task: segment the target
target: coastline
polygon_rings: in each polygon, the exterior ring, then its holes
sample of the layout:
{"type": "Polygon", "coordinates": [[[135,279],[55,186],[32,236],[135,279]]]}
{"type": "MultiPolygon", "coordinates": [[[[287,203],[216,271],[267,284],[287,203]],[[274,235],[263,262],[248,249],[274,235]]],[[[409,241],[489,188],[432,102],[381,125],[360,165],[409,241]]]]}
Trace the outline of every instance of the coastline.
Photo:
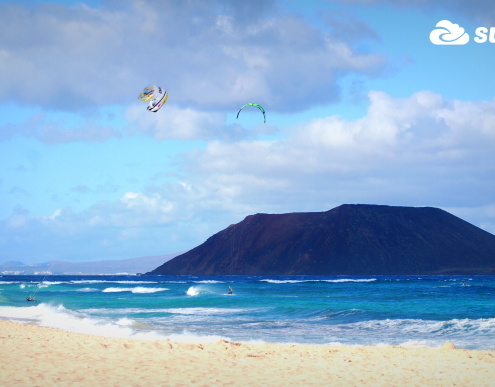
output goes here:
{"type": "Polygon", "coordinates": [[[455,349],[449,342],[439,348],[406,348],[393,346],[377,347],[364,347],[317,345],[268,344],[248,344],[223,341],[199,344],[181,343],[165,340],[156,341],[110,338],[70,332],[4,320],[0,320],[0,354],[1,358],[0,385],[19,386],[79,386],[102,385],[138,386],[153,385],[173,386],[186,385],[211,386],[244,386],[258,384],[268,386],[290,385],[295,386],[398,386],[491,386],[495,385],[495,351],[455,349]]]}

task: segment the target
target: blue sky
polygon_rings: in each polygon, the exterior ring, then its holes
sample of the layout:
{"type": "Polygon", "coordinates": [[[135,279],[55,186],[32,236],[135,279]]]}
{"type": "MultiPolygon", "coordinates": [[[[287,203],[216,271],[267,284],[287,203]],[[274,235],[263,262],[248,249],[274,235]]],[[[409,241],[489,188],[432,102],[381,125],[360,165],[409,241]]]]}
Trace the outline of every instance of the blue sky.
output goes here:
{"type": "Polygon", "coordinates": [[[495,26],[495,3],[486,0],[416,1],[358,0],[271,1],[263,0],[5,1],[0,3],[0,262],[14,260],[32,263],[52,260],[85,261],[128,258],[186,251],[204,242],[208,237],[251,214],[329,210],[344,203],[439,207],[495,234],[495,43],[475,43],[475,28],[495,26]],[[465,45],[433,45],[428,36],[442,19],[462,26],[472,39],[465,45]],[[136,98],[144,86],[153,83],[166,88],[170,96],[164,107],[154,115],[136,98]],[[236,120],[237,108],[248,102],[260,103],[268,113],[266,125],[257,109],[245,109],[236,120]]]}

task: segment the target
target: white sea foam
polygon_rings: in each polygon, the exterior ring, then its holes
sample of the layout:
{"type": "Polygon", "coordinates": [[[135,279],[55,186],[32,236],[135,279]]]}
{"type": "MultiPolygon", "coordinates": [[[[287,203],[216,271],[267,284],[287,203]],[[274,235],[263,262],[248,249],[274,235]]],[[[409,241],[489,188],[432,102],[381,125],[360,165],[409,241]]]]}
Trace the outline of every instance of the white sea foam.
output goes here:
{"type": "MultiPolygon", "coordinates": [[[[222,329],[222,334],[205,330],[198,331],[194,328],[178,331],[176,320],[166,316],[145,318],[134,318],[133,314],[146,313],[170,313],[177,317],[184,316],[184,324],[202,325],[203,320],[207,326],[212,321],[223,321],[227,315],[238,315],[246,310],[240,309],[198,307],[186,308],[164,308],[153,310],[139,308],[109,309],[98,308],[75,311],[67,309],[62,305],[55,306],[41,303],[27,307],[4,306],[0,307],[0,318],[23,322],[30,322],[43,326],[75,332],[110,337],[137,338],[154,340],[168,338],[176,341],[189,342],[214,342],[221,339],[230,340],[230,336],[237,328],[231,324],[227,330],[222,329]],[[108,317],[95,317],[92,313],[102,314],[108,317]],[[217,318],[222,320],[211,320],[217,318]]],[[[453,342],[457,348],[491,348],[495,345],[492,339],[487,341],[487,337],[495,337],[495,317],[486,319],[454,319],[446,321],[435,321],[408,319],[374,320],[343,324],[321,326],[319,331],[325,339],[319,342],[329,344],[336,343],[348,345],[398,345],[406,347],[439,347],[447,341],[453,342]]],[[[293,327],[286,321],[270,321],[269,326],[284,329],[283,337],[274,331],[275,335],[267,336],[263,341],[284,342],[284,337],[293,342],[297,332],[305,331],[304,323],[293,327]],[[294,335],[290,332],[295,328],[294,335]]],[[[258,325],[261,331],[268,326],[266,320],[243,325],[251,332],[258,325]]],[[[245,341],[253,338],[245,337],[236,341],[245,341]]],[[[255,313],[249,308],[248,314],[255,313]]]]}
{"type": "Polygon", "coordinates": [[[168,309],[159,308],[155,309],[137,308],[87,308],[83,309],[79,309],[81,313],[94,314],[114,315],[128,315],[144,313],[167,313],[168,309]]]}
{"type": "MultiPolygon", "coordinates": [[[[442,345],[447,341],[453,342],[459,348],[469,348],[478,349],[495,347],[495,318],[490,318],[486,319],[455,319],[444,321],[439,321],[415,319],[392,319],[364,321],[350,324],[345,324],[340,331],[344,332],[350,329],[356,337],[375,337],[378,343],[383,342],[390,344],[406,346],[419,345],[431,347],[438,347],[442,345]]],[[[377,345],[377,343],[371,343],[371,345],[377,345]]]]}
{"type": "Polygon", "coordinates": [[[127,284],[152,284],[157,283],[159,282],[153,281],[147,281],[125,280],[73,280],[68,283],[77,284],[102,284],[106,283],[127,284]]]}
{"type": "Polygon", "coordinates": [[[373,278],[369,279],[334,279],[330,280],[325,279],[325,280],[320,279],[296,280],[283,280],[267,279],[263,279],[259,281],[275,284],[287,284],[285,283],[292,284],[296,283],[319,282],[339,283],[352,282],[357,282],[355,283],[364,282],[371,282],[376,281],[376,278],[373,278]]]}
{"type": "Polygon", "coordinates": [[[188,296],[195,296],[207,294],[219,294],[218,292],[214,290],[210,290],[210,289],[202,285],[198,286],[193,286],[189,287],[186,293],[188,296]]]}
{"type": "Polygon", "coordinates": [[[121,318],[116,321],[94,317],[88,317],[87,315],[66,309],[63,305],[53,306],[42,303],[35,306],[25,307],[0,307],[0,318],[27,323],[27,322],[34,323],[38,325],[67,331],[102,336],[107,337],[140,339],[145,340],[159,340],[170,339],[179,342],[201,343],[216,342],[220,340],[230,340],[230,338],[216,335],[203,335],[189,332],[185,330],[181,333],[172,333],[168,334],[162,329],[154,329],[133,319],[126,317],[121,318]],[[139,327],[147,326],[148,330],[140,330],[139,327]]]}
{"type": "Polygon", "coordinates": [[[200,292],[198,287],[192,286],[186,291],[186,294],[189,296],[195,296],[199,295],[200,292]]]}
{"type": "Polygon", "coordinates": [[[116,323],[117,325],[122,326],[132,326],[137,323],[135,321],[135,320],[126,317],[119,319],[116,323]]]}
{"type": "Polygon", "coordinates": [[[197,316],[200,315],[224,315],[237,314],[246,311],[246,309],[230,308],[218,308],[210,307],[212,308],[202,307],[192,307],[190,308],[174,308],[166,309],[167,312],[176,314],[193,315],[197,316]]]}
{"type": "Polygon", "coordinates": [[[110,287],[103,290],[101,292],[108,293],[122,292],[141,293],[139,294],[153,293],[170,290],[167,288],[154,288],[142,287],[124,288],[110,287]]]}
{"type": "Polygon", "coordinates": [[[482,331],[486,333],[492,333],[495,337],[495,318],[489,318],[485,319],[454,319],[445,321],[441,321],[414,319],[397,319],[371,320],[359,322],[352,325],[356,328],[361,328],[373,330],[394,329],[401,330],[409,335],[416,332],[423,333],[439,333],[443,334],[463,332],[471,332],[482,331]]]}
{"type": "Polygon", "coordinates": [[[169,339],[176,342],[191,343],[215,343],[221,340],[232,341],[230,338],[222,336],[214,335],[199,335],[185,331],[180,334],[172,334],[168,336],[169,339]]]}
{"type": "Polygon", "coordinates": [[[99,291],[99,290],[95,288],[85,287],[86,288],[77,289],[77,291],[82,292],[94,292],[99,291]]]}
{"type": "MultiPolygon", "coordinates": [[[[237,308],[193,307],[188,308],[157,308],[153,309],[141,308],[89,308],[80,310],[81,313],[92,314],[100,314],[116,316],[117,315],[122,315],[127,316],[136,314],[168,314],[186,315],[198,316],[203,315],[207,316],[218,315],[225,315],[236,314],[244,312],[254,313],[262,308],[250,309],[237,308]]],[[[165,317],[169,319],[168,315],[165,317]]]]}
{"type": "Polygon", "coordinates": [[[74,332],[109,337],[146,339],[153,340],[164,339],[167,337],[156,331],[138,331],[132,328],[134,322],[130,319],[121,319],[115,322],[101,318],[91,317],[66,309],[63,305],[53,306],[42,303],[35,306],[27,307],[0,307],[0,318],[8,319],[20,322],[33,322],[42,326],[74,332]]]}
{"type": "Polygon", "coordinates": [[[372,278],[368,279],[345,279],[327,280],[322,280],[322,282],[339,283],[354,282],[358,283],[362,282],[365,283],[369,282],[373,282],[377,280],[376,278],[372,278]]]}

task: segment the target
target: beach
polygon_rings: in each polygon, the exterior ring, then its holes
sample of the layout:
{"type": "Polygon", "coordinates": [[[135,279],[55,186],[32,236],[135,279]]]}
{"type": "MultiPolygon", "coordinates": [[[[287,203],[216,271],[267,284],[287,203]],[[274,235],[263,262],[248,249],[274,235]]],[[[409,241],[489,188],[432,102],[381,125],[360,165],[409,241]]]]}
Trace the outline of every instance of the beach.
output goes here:
{"type": "Polygon", "coordinates": [[[405,348],[394,346],[333,346],[329,345],[249,344],[220,340],[215,343],[186,343],[167,340],[145,340],[110,338],[70,332],[9,321],[0,321],[0,354],[1,358],[0,385],[11,386],[248,386],[256,385],[279,386],[495,386],[495,351],[457,349],[449,342],[439,348],[405,348]]]}

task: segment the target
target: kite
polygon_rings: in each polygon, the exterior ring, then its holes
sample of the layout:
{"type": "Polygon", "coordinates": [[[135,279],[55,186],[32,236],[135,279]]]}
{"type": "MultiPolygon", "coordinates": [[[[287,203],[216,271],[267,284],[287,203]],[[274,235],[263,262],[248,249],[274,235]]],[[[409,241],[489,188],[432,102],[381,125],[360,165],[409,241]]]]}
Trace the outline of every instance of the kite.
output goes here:
{"type": "Polygon", "coordinates": [[[160,87],[155,85],[150,85],[146,87],[139,95],[138,99],[142,101],[149,101],[148,110],[155,113],[164,105],[168,98],[168,94],[167,91],[160,87]]]}
{"type": "Polygon", "coordinates": [[[262,106],[258,105],[260,104],[250,103],[246,103],[248,104],[243,105],[239,110],[237,114],[237,119],[239,116],[239,114],[244,107],[248,106],[252,106],[256,107],[263,113],[264,119],[264,123],[266,123],[266,116],[265,111],[262,106]]]}

